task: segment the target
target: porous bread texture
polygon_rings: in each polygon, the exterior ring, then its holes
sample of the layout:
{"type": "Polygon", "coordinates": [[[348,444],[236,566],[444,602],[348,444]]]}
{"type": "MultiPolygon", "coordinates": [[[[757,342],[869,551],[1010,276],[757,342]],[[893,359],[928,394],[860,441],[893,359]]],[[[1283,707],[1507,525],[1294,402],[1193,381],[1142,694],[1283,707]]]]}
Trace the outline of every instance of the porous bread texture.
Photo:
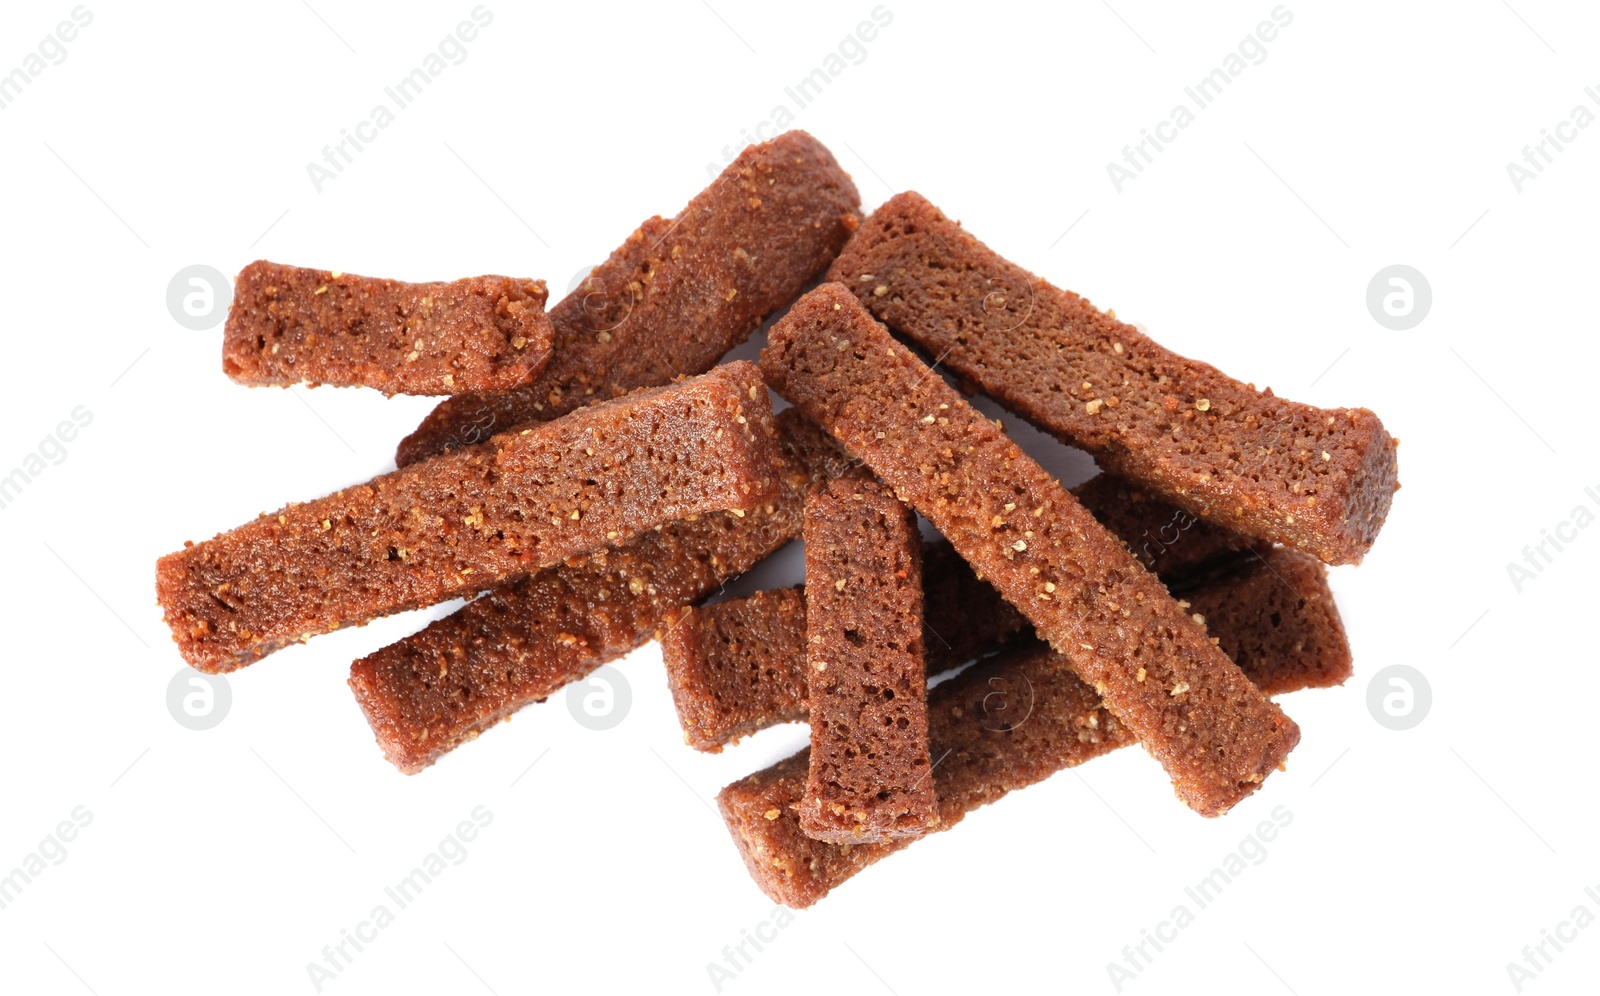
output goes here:
{"type": "Polygon", "coordinates": [[[471,446],[520,422],[549,420],[589,403],[706,370],[755,331],[764,317],[787,305],[827,267],[859,224],[860,197],[852,181],[823,144],[798,129],[747,148],[674,218],[650,217],[549,313],[555,330],[552,361],[537,378],[508,392],[464,394],[441,403],[398,448],[396,462],[402,466],[445,450],[471,446]]]}
{"type": "Polygon", "coordinates": [[[1299,739],[1299,727],[1255,689],[1149,572],[1055,480],[867,313],[848,289],[830,282],[807,294],[774,326],[760,364],[769,384],[827,430],[945,536],[968,563],[1021,611],[1166,769],[1180,798],[1201,815],[1219,816],[1252,792],[1281,764],[1299,739]]]}
{"type": "Polygon", "coordinates": [[[735,363],[673,386],[645,390],[547,424],[497,437],[481,449],[441,456],[310,502],[293,505],[159,560],[156,591],[175,641],[188,663],[204,671],[231,671],[286,645],[378,617],[487,590],[590,550],[618,545],[666,521],[770,501],[777,489],[770,399],[753,364],[735,363]]]}
{"type": "Polygon", "coordinates": [[[1396,443],[1373,413],[1362,408],[1322,409],[1286,400],[1227,376],[1208,364],[1180,356],[1071,291],[1062,290],[1001,257],[915,192],[897,194],[872,214],[829,270],[829,278],[849,287],[874,316],[911,339],[947,368],[1036,426],[1091,452],[1100,465],[1213,523],[1311,553],[1331,564],[1358,563],[1375,540],[1398,488],[1396,443]]]}
{"type": "Polygon", "coordinates": [[[922,640],[923,618],[921,545],[915,517],[883,484],[871,479],[842,479],[813,487],[806,497],[804,527],[807,596],[806,627],[806,670],[811,729],[811,762],[801,814],[802,829],[813,838],[838,842],[878,841],[921,834],[938,821],[927,745],[926,672],[922,640]]]}

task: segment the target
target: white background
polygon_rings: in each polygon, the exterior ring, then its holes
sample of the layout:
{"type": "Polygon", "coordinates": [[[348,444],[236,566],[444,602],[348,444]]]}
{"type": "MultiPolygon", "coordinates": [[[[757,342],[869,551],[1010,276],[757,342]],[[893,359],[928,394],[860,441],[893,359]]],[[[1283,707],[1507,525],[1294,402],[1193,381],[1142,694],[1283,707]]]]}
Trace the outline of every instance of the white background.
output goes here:
{"type": "MultiPolygon", "coordinates": [[[[21,463],[80,404],[94,420],[0,517],[4,620],[0,875],[22,861],[79,805],[94,819],[0,916],[0,991],[24,993],[307,993],[307,968],[480,804],[494,821],[324,992],[716,992],[706,967],[775,912],[749,880],[710,801],[721,786],[802,746],[804,727],[776,728],[716,757],[683,747],[654,645],[622,662],[633,708],[613,731],[580,728],[558,695],[410,779],[385,764],[345,685],[348,663],[445,611],[394,618],[284,652],[231,678],[232,710],[214,730],[191,732],[168,715],[165,690],[181,666],[152,597],[155,558],[275,507],[379,474],[431,402],[349,390],[243,390],[219,372],[220,329],[188,331],[167,313],[165,287],[179,268],[200,262],[231,274],[256,257],[411,280],[496,272],[547,278],[556,294],[650,214],[676,212],[724,159],[873,10],[872,0],[785,5],[671,0],[628,8],[490,1],[494,23],[321,194],[305,170],[470,13],[474,3],[89,3],[94,22],[0,116],[5,391],[0,396],[0,475],[21,463]]],[[[1593,838],[1597,528],[1586,529],[1518,594],[1505,568],[1600,489],[1594,425],[1597,127],[1589,127],[1519,194],[1505,169],[1600,86],[1594,9],[1542,0],[1407,4],[1289,2],[1294,23],[1121,194],[1105,171],[1271,12],[1271,0],[1169,6],[1139,1],[964,5],[959,16],[889,0],[893,20],[794,122],[830,145],[872,208],[898,189],[918,189],[1000,252],[1232,374],[1309,404],[1370,406],[1399,438],[1403,490],[1367,562],[1331,575],[1357,658],[1348,686],[1284,699],[1305,734],[1287,769],[1227,818],[1207,822],[1184,809],[1151,759],[1127,750],[1013,796],[867,871],[785,927],[722,992],[1114,992],[1108,969],[1277,806],[1294,821],[1124,992],[1515,992],[1506,967],[1600,888],[1593,838]],[[1367,282],[1393,262],[1417,267],[1432,284],[1433,309],[1417,328],[1391,332],[1367,313],[1367,282]],[[1368,714],[1367,683],[1391,663],[1418,667],[1432,686],[1432,710],[1414,730],[1391,732],[1368,714]]],[[[73,3],[8,3],[0,13],[0,73],[21,65],[73,3]]],[[[1523,992],[1589,992],[1600,969],[1600,928],[1589,926],[1523,992]]],[[[1032,435],[1026,445],[1076,480],[1088,466],[1032,435]]]]}

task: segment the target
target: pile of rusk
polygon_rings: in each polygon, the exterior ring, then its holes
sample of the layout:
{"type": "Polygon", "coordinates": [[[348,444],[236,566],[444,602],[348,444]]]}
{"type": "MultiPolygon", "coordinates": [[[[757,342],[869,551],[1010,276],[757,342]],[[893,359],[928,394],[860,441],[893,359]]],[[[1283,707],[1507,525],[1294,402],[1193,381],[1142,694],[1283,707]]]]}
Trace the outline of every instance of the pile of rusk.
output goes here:
{"type": "Polygon", "coordinates": [[[466,607],[353,664],[349,682],[388,759],[408,774],[652,638],[660,639],[687,744],[709,752],[774,723],[810,720],[811,749],[724,788],[718,803],[754,879],[777,902],[806,907],[871,862],[1017,788],[1136,741],[1166,769],[1181,800],[1202,815],[1222,815],[1282,766],[1301,733],[1270,696],[1344,682],[1351,656],[1322,565],[1357,563],[1375,539],[1397,488],[1396,443],[1371,411],[1298,405],[1166,350],[1134,328],[1000,257],[915,192],[897,195],[863,220],[856,187],[823,145],[798,130],[748,149],[674,219],[650,218],[548,314],[543,282],[491,277],[417,285],[255,262],[239,276],[225,334],[224,370],[243,384],[359,384],[388,392],[449,395],[398,448],[398,471],[261,518],[159,561],[158,596],[183,657],[203,672],[230,671],[317,634],[468,595],[466,607]],[[963,397],[976,391],[1097,460],[1104,474],[1069,492],[963,397]],[[782,546],[804,536],[806,585],[693,607],[782,546]],[[785,308],[758,365],[718,360],[785,308]],[[929,692],[928,677],[977,660],[929,692]],[[913,511],[944,538],[924,544],[913,511]],[[768,387],[794,406],[774,416],[768,387]]]}

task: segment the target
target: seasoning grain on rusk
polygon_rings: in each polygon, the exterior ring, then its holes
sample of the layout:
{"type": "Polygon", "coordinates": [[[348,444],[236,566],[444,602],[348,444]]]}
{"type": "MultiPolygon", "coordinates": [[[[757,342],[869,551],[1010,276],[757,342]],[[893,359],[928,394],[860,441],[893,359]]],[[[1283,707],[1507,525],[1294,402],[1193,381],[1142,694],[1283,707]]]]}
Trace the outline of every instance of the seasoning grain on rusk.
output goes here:
{"type": "Polygon", "coordinates": [[[768,395],[755,366],[741,361],[675,385],[641,391],[553,422],[497,436],[486,447],[438,457],[311,502],[296,504],[159,560],[156,590],[175,640],[189,664],[206,671],[231,671],[291,643],[379,617],[490,589],[596,548],[618,545],[667,521],[770,501],[777,491],[774,432],[768,395]]]}
{"type": "Polygon", "coordinates": [[[937,820],[927,736],[921,545],[915,515],[882,484],[872,479],[842,479],[812,488],[806,497],[803,529],[808,606],[806,617],[806,669],[811,729],[811,762],[801,814],[802,828],[813,838],[841,843],[879,841],[925,833],[937,820]]]}
{"type": "Polygon", "coordinates": [[[649,530],[623,547],[594,550],[491,592],[421,630],[353,663],[348,682],[386,757],[405,774],[416,773],[490,727],[659,635],[668,641],[679,628],[682,606],[710,594],[800,535],[802,498],[807,485],[856,472],[831,438],[792,408],[775,416],[779,456],[776,497],[738,510],[690,517],[649,530]]]}
{"type": "MultiPolygon", "coordinates": [[[[975,810],[1059,772],[1137,741],[1088,685],[1074,675],[1057,654],[1038,646],[1018,649],[980,663],[929,691],[929,749],[941,760],[933,775],[940,815],[937,831],[948,831],[975,810]]],[[[723,788],[717,803],[744,863],[758,886],[774,901],[795,908],[809,907],[865,868],[923,837],[845,846],[812,839],[800,829],[799,814],[809,763],[808,751],[801,752],[723,788]]],[[[1293,655],[1261,660],[1249,676],[1262,687],[1286,691],[1316,686],[1321,675],[1307,672],[1293,655]]]]}
{"type": "MultiPolygon", "coordinates": [[[[691,609],[662,638],[662,649],[670,688],[686,742],[699,751],[718,752],[729,743],[772,725],[809,719],[809,696],[805,661],[806,597],[803,588],[782,588],[691,609]]],[[[979,580],[946,541],[922,545],[923,647],[928,676],[942,673],[1032,632],[1025,619],[987,583],[979,580]]]]}
{"type": "Polygon", "coordinates": [[[928,520],[976,570],[1021,611],[1166,769],[1181,800],[1202,815],[1218,816],[1254,791],[1299,741],[1300,729],[1252,685],[1150,573],[1053,478],[866,312],[847,288],[830,282],[804,296],[773,329],[760,364],[769,384],[827,430],[928,520]]]}
{"type": "Polygon", "coordinates": [[[554,328],[553,358],[540,376],[508,392],[464,394],[441,403],[399,447],[396,460],[402,466],[442,451],[472,445],[522,422],[554,419],[583,405],[706,370],[758,328],[763,318],[787,305],[827,267],[859,224],[859,193],[826,147],[804,131],[790,131],[748,148],[674,218],[650,217],[573,291],[548,312],[554,328]]]}
{"type": "MultiPolygon", "coordinates": [[[[1351,650],[1320,560],[1282,547],[1258,552],[1242,536],[1220,528],[1204,530],[1186,514],[1157,500],[1142,498],[1122,506],[1129,486],[1104,473],[1071,491],[1133,551],[1152,552],[1162,566],[1157,575],[1180,598],[1179,607],[1201,616],[1212,639],[1250,677],[1266,671],[1271,660],[1294,659],[1301,665],[1295,680],[1308,688],[1339,685],[1351,674],[1351,650]]],[[[809,709],[805,655],[807,600],[803,587],[761,591],[687,612],[661,641],[669,685],[687,742],[696,749],[715,752],[736,739],[780,723],[807,721],[809,709]]],[[[924,644],[929,678],[1034,634],[1031,626],[941,540],[923,545],[924,644]]],[[[1284,690],[1255,678],[1256,685],[1269,696],[1284,690]]]]}
{"type": "Polygon", "coordinates": [[[223,369],[234,381],[251,386],[300,384],[371,387],[387,394],[452,395],[472,390],[505,390],[529,380],[543,370],[550,358],[553,331],[544,309],[547,293],[544,282],[489,275],[448,282],[411,283],[275,264],[263,260],[250,263],[237,278],[224,332],[223,369]]]}
{"type": "Polygon", "coordinates": [[[1396,443],[1374,413],[1361,408],[1322,409],[1286,400],[1227,376],[1209,364],[1182,357],[1070,291],[1062,290],[996,254],[915,192],[894,196],[870,217],[830,269],[829,279],[845,284],[877,318],[916,342],[940,363],[1034,425],[1091,452],[1101,466],[1218,525],[1308,552],[1331,564],[1358,563],[1375,540],[1398,488],[1396,443]]]}

